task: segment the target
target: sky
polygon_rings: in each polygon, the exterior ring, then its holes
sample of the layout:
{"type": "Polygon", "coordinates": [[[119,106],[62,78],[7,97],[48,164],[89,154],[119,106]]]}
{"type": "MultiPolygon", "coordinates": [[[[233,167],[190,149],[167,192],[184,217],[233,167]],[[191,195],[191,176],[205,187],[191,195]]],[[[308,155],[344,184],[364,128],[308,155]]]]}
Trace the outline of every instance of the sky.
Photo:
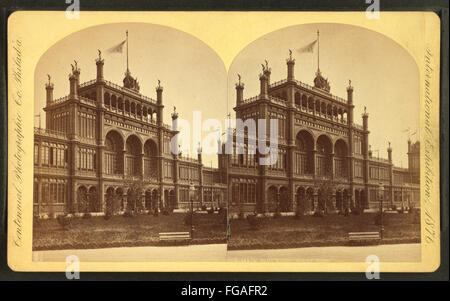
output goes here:
{"type": "MultiPolygon", "coordinates": [[[[129,66],[132,76],[137,77],[140,84],[140,93],[156,100],[156,89],[158,78],[163,86],[164,123],[171,125],[171,115],[175,105],[180,117],[193,124],[193,111],[201,111],[203,120],[210,118],[219,118],[224,122],[226,115],[226,107],[227,93],[226,87],[227,77],[225,66],[219,56],[208,46],[200,40],[186,33],[165,26],[137,23],[118,23],[91,27],[71,35],[58,42],[47,51],[39,61],[35,71],[35,111],[42,114],[42,127],[45,127],[45,114],[42,109],[45,105],[47,74],[51,75],[54,86],[54,99],[67,95],[69,91],[69,81],[68,76],[71,71],[71,65],[76,59],[81,70],[80,81],[82,83],[96,78],[96,67],[95,60],[98,56],[97,48],[101,50],[104,61],[104,78],[122,86],[126,64],[126,52],[112,54],[108,54],[106,50],[117,45],[125,39],[127,29],[129,34],[129,66]]],[[[217,165],[217,155],[205,155],[203,159],[204,164],[210,166],[213,160],[213,166],[217,165]]],[[[192,143],[191,150],[197,150],[197,144],[192,143]]],[[[39,119],[35,117],[35,126],[39,126],[39,119]]],[[[197,157],[197,154],[192,151],[190,157],[197,157]]]]}
{"type": "MultiPolygon", "coordinates": [[[[374,155],[383,158],[387,158],[388,141],[392,144],[394,165],[407,168],[407,153],[408,127],[411,134],[419,129],[419,71],[413,58],[399,45],[385,36],[363,28],[349,25],[321,23],[293,26],[270,33],[256,40],[243,49],[234,60],[229,70],[228,85],[229,102],[235,105],[235,83],[239,73],[245,85],[244,99],[259,94],[259,75],[262,70],[261,63],[268,60],[271,71],[271,83],[287,77],[286,59],[289,55],[289,49],[292,49],[295,60],[295,78],[312,86],[317,68],[317,43],[313,53],[300,53],[296,51],[317,39],[317,29],[320,33],[320,69],[323,76],[330,81],[331,93],[346,99],[347,95],[346,87],[350,78],[354,89],[354,123],[362,125],[362,114],[366,105],[369,116],[369,139],[374,155]]],[[[414,140],[419,138],[418,133],[410,138],[414,140]]]]}
{"type": "MultiPolygon", "coordinates": [[[[234,84],[237,80],[237,73],[241,74],[245,84],[244,99],[259,93],[259,75],[262,63],[267,59],[272,70],[271,82],[286,78],[286,65],[285,60],[288,56],[288,49],[292,49],[295,60],[295,78],[312,86],[317,66],[317,46],[312,54],[300,54],[294,51],[317,39],[317,30],[320,30],[320,68],[324,77],[329,79],[332,94],[345,98],[349,78],[354,88],[354,123],[362,124],[361,115],[365,105],[369,114],[370,143],[376,157],[380,150],[380,157],[387,157],[386,149],[389,140],[393,148],[394,165],[407,167],[407,150],[408,128],[413,132],[419,129],[419,75],[416,63],[403,48],[385,36],[359,27],[337,24],[311,24],[289,27],[265,35],[245,47],[234,60],[227,75],[225,66],[214,50],[196,38],[181,31],[158,25],[135,23],[118,23],[91,27],[64,38],[51,47],[41,58],[35,70],[35,111],[42,114],[42,125],[45,126],[45,114],[42,109],[45,104],[45,84],[49,73],[55,86],[54,99],[67,95],[69,90],[68,75],[71,71],[71,65],[76,59],[81,70],[81,83],[96,78],[96,67],[97,49],[101,49],[105,60],[104,71],[105,79],[121,85],[126,67],[126,54],[107,54],[105,50],[125,40],[125,31],[129,30],[129,67],[133,76],[138,78],[142,94],[156,99],[155,87],[159,78],[163,87],[164,122],[170,125],[170,116],[175,105],[180,117],[192,124],[200,118],[194,116],[194,111],[201,111],[201,120],[216,118],[224,124],[228,111],[234,118],[235,94],[234,84]]],[[[217,155],[203,154],[204,165],[217,166],[217,155]]],[[[36,117],[34,126],[39,126],[39,121],[36,117]]],[[[212,131],[204,130],[203,137],[212,131]]],[[[190,149],[197,149],[193,141],[190,149]]],[[[191,156],[196,156],[192,150],[191,156]]]]}

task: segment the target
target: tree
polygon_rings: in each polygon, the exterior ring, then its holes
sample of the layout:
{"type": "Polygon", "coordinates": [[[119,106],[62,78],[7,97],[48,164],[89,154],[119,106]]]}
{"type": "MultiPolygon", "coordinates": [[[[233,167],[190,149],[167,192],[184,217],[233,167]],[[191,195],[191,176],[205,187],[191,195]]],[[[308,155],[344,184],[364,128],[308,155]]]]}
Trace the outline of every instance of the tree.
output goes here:
{"type": "Polygon", "coordinates": [[[119,212],[121,205],[121,196],[120,196],[116,194],[112,191],[108,191],[106,195],[105,205],[105,218],[107,219],[116,214],[119,212]]]}
{"type": "Polygon", "coordinates": [[[144,207],[142,197],[143,191],[144,191],[142,182],[137,180],[130,180],[126,181],[126,183],[127,188],[128,186],[127,199],[127,204],[125,210],[125,214],[128,216],[132,216],[143,211],[144,207]]]}
{"type": "Polygon", "coordinates": [[[79,212],[85,214],[89,213],[89,207],[88,196],[87,191],[82,189],[78,189],[77,193],[78,207],[79,212]]]}
{"type": "MultiPolygon", "coordinates": [[[[319,193],[320,192],[318,196],[318,206],[317,210],[321,210],[326,214],[328,210],[332,210],[334,209],[333,198],[334,191],[336,190],[336,186],[331,178],[327,177],[329,178],[325,178],[317,184],[319,193]]],[[[332,169],[328,168],[328,174],[331,174],[331,170],[332,169]]]]}

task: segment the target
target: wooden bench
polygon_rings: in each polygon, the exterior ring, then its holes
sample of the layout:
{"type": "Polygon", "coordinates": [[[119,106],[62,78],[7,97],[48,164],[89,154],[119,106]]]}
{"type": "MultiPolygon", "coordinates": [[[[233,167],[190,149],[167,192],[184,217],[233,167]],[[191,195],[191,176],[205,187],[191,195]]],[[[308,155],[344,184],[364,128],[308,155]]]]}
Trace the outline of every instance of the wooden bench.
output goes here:
{"type": "Polygon", "coordinates": [[[186,241],[191,239],[190,233],[188,232],[162,232],[164,233],[159,233],[159,240],[162,241],[186,241]]]}
{"type": "Polygon", "coordinates": [[[380,234],[379,232],[349,232],[348,235],[349,241],[352,242],[367,242],[369,241],[373,242],[377,242],[381,239],[380,234]]]}

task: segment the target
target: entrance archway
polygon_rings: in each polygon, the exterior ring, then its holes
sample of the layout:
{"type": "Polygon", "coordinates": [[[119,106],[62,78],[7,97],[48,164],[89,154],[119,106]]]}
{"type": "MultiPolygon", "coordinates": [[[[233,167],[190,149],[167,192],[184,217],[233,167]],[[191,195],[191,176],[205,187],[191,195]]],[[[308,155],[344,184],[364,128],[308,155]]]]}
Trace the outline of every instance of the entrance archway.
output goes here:
{"type": "Polygon", "coordinates": [[[277,187],[273,186],[270,186],[268,190],[268,212],[275,212],[276,210],[278,201],[277,200],[277,195],[278,191],[277,187]]]}
{"type": "Polygon", "coordinates": [[[302,214],[306,211],[307,211],[306,195],[306,191],[305,191],[304,187],[299,187],[297,190],[296,198],[297,212],[300,212],[298,213],[302,214]]]}
{"type": "Polygon", "coordinates": [[[88,212],[88,192],[86,187],[84,186],[80,186],[77,190],[77,198],[78,210],[81,212],[88,212]]]}
{"type": "Polygon", "coordinates": [[[291,211],[291,204],[288,189],[284,186],[280,188],[280,195],[279,208],[281,212],[287,212],[291,211]]]}
{"type": "Polygon", "coordinates": [[[94,187],[94,186],[90,188],[88,194],[89,203],[88,208],[89,212],[97,212],[101,211],[101,205],[99,201],[98,195],[96,187],[94,187]]]}
{"type": "Polygon", "coordinates": [[[316,209],[314,207],[314,189],[312,187],[308,187],[306,191],[306,201],[309,205],[309,207],[308,209],[312,210],[316,209]]]}
{"type": "Polygon", "coordinates": [[[152,195],[150,190],[146,190],[145,193],[145,209],[151,211],[152,209],[152,195]]]}

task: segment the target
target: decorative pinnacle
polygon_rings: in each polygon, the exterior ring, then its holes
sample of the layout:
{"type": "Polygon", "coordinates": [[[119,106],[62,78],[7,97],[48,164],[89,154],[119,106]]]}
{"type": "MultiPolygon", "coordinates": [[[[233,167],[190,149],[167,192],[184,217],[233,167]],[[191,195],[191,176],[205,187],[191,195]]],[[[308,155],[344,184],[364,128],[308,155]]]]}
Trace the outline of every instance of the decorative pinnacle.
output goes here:
{"type": "Polygon", "coordinates": [[[48,79],[48,83],[45,84],[46,88],[53,88],[53,83],[51,83],[51,77],[48,73],[47,75],[48,79]]]}
{"type": "Polygon", "coordinates": [[[349,78],[349,84],[347,88],[347,91],[349,91],[353,90],[353,86],[351,85],[351,81],[349,78]]]}
{"type": "Polygon", "coordinates": [[[157,91],[162,91],[163,89],[162,85],[161,87],[161,82],[158,78],[157,82],[158,80],[158,86],[156,88],[157,91]]]}
{"type": "Polygon", "coordinates": [[[239,74],[237,74],[238,78],[238,83],[236,83],[236,88],[242,88],[244,87],[244,83],[242,82],[241,81],[241,75],[239,74]]]}
{"type": "Polygon", "coordinates": [[[292,56],[292,51],[293,50],[289,49],[289,58],[287,59],[286,60],[287,63],[290,64],[294,63],[295,61],[295,60],[292,56]]]}
{"type": "Polygon", "coordinates": [[[172,119],[177,119],[178,117],[178,113],[176,112],[176,108],[174,105],[173,110],[174,108],[172,115],[171,114],[172,119]]]}

